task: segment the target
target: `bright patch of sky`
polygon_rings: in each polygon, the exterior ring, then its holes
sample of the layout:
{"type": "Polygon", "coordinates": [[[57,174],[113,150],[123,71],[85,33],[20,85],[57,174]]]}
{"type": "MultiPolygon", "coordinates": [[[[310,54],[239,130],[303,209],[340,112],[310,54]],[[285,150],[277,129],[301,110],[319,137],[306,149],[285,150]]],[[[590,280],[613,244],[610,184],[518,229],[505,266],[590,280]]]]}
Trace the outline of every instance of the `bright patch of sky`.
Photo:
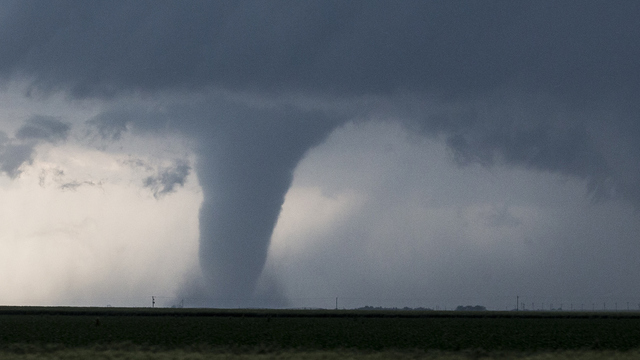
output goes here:
{"type": "Polygon", "coordinates": [[[453,308],[461,304],[483,304],[493,309],[513,308],[516,293],[527,303],[576,303],[606,300],[610,302],[636,300],[626,292],[634,278],[633,273],[613,271],[614,277],[602,276],[598,269],[616,258],[625,259],[639,250],[634,240],[640,225],[631,206],[618,203],[596,203],[588,197],[584,181],[551,173],[543,173],[517,168],[486,168],[476,165],[459,167],[452,160],[450,150],[438,139],[416,139],[397,125],[381,123],[349,124],[338,130],[323,144],[309,154],[298,167],[272,240],[266,272],[280,279],[288,297],[299,307],[333,307],[336,296],[346,308],[368,305],[453,308]]]}
{"type": "Polygon", "coordinates": [[[12,180],[3,175],[0,184],[0,217],[4,223],[0,230],[0,305],[97,305],[148,306],[153,295],[173,301],[178,288],[188,275],[197,270],[198,232],[198,212],[202,196],[196,177],[190,175],[183,186],[159,198],[154,197],[151,190],[143,185],[144,178],[157,175],[158,169],[171,164],[175,155],[188,153],[186,149],[176,153],[180,141],[167,144],[168,138],[136,138],[133,143],[125,139],[118,144],[120,149],[107,151],[84,146],[73,140],[63,145],[54,146],[46,144],[38,146],[32,164],[22,164],[20,176],[12,180]]]}

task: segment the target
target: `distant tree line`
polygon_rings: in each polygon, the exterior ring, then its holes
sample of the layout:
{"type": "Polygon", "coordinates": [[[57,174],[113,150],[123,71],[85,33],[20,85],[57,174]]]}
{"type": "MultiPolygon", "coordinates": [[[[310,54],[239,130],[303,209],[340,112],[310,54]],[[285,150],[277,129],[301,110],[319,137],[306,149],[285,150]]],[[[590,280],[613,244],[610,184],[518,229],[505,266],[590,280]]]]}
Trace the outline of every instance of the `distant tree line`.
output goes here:
{"type": "MultiPolygon", "coordinates": [[[[382,311],[395,310],[418,311],[433,311],[433,308],[417,307],[418,308],[404,307],[400,308],[396,307],[386,307],[376,306],[378,307],[370,306],[360,307],[354,310],[375,310],[382,311]]],[[[477,305],[474,306],[470,305],[464,306],[460,305],[454,310],[459,311],[485,311],[487,310],[485,306],[477,305]]]]}
{"type": "Polygon", "coordinates": [[[377,306],[379,307],[369,306],[363,306],[365,307],[356,308],[356,310],[397,310],[418,311],[430,311],[434,310],[430,308],[419,307],[415,308],[405,307],[402,308],[394,307],[389,308],[385,307],[377,306]]]}

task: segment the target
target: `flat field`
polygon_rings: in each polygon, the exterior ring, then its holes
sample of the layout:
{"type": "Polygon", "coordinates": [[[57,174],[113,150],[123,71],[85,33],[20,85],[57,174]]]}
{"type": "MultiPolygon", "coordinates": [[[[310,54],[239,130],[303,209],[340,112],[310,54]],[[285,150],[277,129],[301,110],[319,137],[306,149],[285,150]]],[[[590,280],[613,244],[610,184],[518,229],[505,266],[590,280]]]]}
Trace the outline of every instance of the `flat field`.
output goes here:
{"type": "Polygon", "coordinates": [[[0,358],[80,358],[89,357],[112,358],[332,358],[424,358],[443,359],[491,357],[531,359],[551,355],[562,358],[638,358],[640,354],[640,313],[626,312],[480,312],[305,310],[251,310],[114,308],[0,307],[0,358]]]}

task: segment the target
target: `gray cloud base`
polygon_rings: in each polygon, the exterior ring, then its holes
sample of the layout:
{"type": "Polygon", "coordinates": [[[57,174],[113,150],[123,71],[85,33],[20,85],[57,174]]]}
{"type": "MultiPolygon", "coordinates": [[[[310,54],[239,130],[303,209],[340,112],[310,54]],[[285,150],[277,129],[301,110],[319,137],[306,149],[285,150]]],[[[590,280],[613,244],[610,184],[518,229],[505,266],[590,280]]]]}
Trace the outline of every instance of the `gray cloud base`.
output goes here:
{"type": "Polygon", "coordinates": [[[62,141],[66,140],[70,131],[70,125],[59,120],[53,117],[45,116],[34,116],[28,120],[26,124],[21,127],[16,133],[16,138],[20,140],[30,140],[52,142],[62,141]]]}
{"type": "Polygon", "coordinates": [[[172,166],[167,167],[160,169],[156,175],[145,178],[143,182],[143,186],[151,189],[155,197],[158,198],[175,191],[176,186],[184,186],[187,177],[190,173],[191,167],[185,160],[176,160],[172,166]]]}
{"type": "Polygon", "coordinates": [[[36,115],[27,120],[25,124],[18,129],[13,139],[9,138],[4,132],[0,132],[0,171],[15,179],[21,172],[21,168],[23,164],[31,164],[35,153],[35,148],[38,144],[43,142],[54,143],[65,141],[67,139],[70,129],[70,125],[61,121],[55,117],[36,115]]]}
{"type": "Polygon", "coordinates": [[[639,29],[636,19],[639,5],[629,1],[541,1],[530,3],[503,1],[405,1],[400,3],[385,1],[272,1],[202,2],[148,1],[128,2],[62,1],[54,3],[37,0],[4,3],[0,44],[6,51],[0,69],[5,78],[17,75],[28,75],[35,89],[45,91],[67,90],[76,96],[112,95],[127,91],[151,91],[176,88],[195,89],[213,85],[229,89],[267,91],[355,94],[388,94],[397,90],[427,92],[456,97],[480,93],[507,84],[533,91],[549,92],[573,100],[602,100],[602,94],[625,94],[628,100],[638,92],[637,69],[633,60],[640,54],[637,44],[639,29]]]}

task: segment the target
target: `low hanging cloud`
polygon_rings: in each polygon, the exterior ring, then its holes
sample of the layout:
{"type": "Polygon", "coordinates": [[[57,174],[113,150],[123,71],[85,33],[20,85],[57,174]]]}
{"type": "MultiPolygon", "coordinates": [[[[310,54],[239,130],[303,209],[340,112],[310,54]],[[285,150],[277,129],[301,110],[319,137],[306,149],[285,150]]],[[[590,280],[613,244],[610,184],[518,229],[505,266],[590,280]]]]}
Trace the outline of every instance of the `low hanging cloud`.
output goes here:
{"type": "Polygon", "coordinates": [[[160,168],[157,173],[144,179],[143,186],[151,190],[155,198],[160,198],[175,191],[177,186],[184,186],[186,179],[190,173],[191,167],[186,160],[176,160],[171,166],[160,168]]]}
{"type": "Polygon", "coordinates": [[[20,128],[18,130],[15,135],[16,139],[24,141],[30,141],[56,143],[67,140],[70,130],[70,125],[50,116],[33,116],[20,128]]]}
{"type": "Polygon", "coordinates": [[[35,147],[41,143],[58,143],[66,140],[70,131],[70,125],[50,116],[41,116],[37,115],[30,118],[17,130],[13,139],[8,137],[6,133],[0,131],[0,171],[15,179],[20,174],[22,166],[32,164],[35,153],[35,147]]]}
{"type": "Polygon", "coordinates": [[[100,114],[93,118],[87,121],[87,123],[93,130],[97,131],[98,135],[102,140],[115,141],[120,140],[123,134],[128,130],[128,126],[136,116],[130,112],[121,109],[114,111],[120,115],[118,116],[114,116],[110,113],[104,114],[100,114]]]}
{"type": "Polygon", "coordinates": [[[26,144],[18,142],[9,138],[4,132],[0,132],[0,170],[11,178],[16,178],[21,172],[20,167],[24,164],[28,164],[32,163],[34,150],[33,144],[26,144]]]}
{"type": "MultiPolygon", "coordinates": [[[[531,99],[514,97],[514,95],[502,95],[495,98],[491,95],[482,105],[470,103],[467,107],[466,122],[462,123],[450,122],[448,129],[442,131],[457,163],[463,166],[476,163],[488,167],[496,165],[525,167],[538,171],[555,172],[584,179],[589,183],[589,191],[596,198],[623,197],[640,207],[640,199],[636,196],[634,188],[629,182],[640,184],[640,176],[623,178],[611,164],[596,129],[599,122],[598,115],[580,111],[571,110],[565,105],[558,104],[548,99],[531,99]],[[503,105],[495,104],[501,100],[503,105]]],[[[619,118],[620,124],[611,125],[611,130],[620,131],[619,127],[631,119],[619,118]]]]}

